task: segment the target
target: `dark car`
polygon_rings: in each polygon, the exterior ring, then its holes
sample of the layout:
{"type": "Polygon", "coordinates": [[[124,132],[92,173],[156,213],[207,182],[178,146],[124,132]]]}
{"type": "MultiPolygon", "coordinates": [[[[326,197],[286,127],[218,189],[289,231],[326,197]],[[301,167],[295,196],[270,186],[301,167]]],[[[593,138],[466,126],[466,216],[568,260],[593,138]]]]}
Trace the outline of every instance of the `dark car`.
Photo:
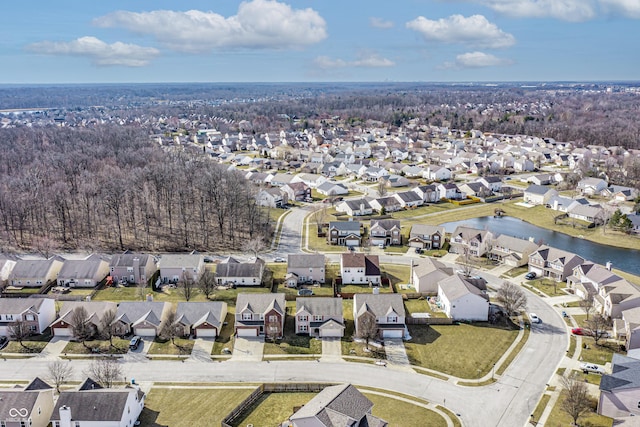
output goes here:
{"type": "Polygon", "coordinates": [[[8,342],[8,338],[5,336],[0,336],[0,349],[4,348],[7,344],[8,342]]]}
{"type": "Polygon", "coordinates": [[[137,336],[135,336],[131,338],[129,346],[130,350],[137,350],[137,349],[142,341],[141,337],[137,336]]]}
{"type": "Polygon", "coordinates": [[[535,279],[537,276],[535,272],[530,272],[525,275],[525,279],[530,280],[535,279]]]}
{"type": "Polygon", "coordinates": [[[423,253],[423,249],[418,247],[416,248],[415,249],[415,253],[419,254],[423,253]]]}

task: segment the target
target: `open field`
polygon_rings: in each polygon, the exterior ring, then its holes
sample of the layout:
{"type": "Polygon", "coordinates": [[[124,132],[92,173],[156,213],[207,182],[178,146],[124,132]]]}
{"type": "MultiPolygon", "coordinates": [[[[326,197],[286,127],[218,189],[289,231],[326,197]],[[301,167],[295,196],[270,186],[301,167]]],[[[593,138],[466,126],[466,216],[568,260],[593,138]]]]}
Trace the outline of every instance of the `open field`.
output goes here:
{"type": "Polygon", "coordinates": [[[445,325],[434,325],[430,326],[418,325],[409,326],[409,331],[412,337],[411,341],[404,343],[410,363],[462,378],[474,379],[479,378],[490,372],[493,366],[512,343],[518,334],[517,326],[508,326],[498,327],[482,323],[473,324],[445,325]]]}

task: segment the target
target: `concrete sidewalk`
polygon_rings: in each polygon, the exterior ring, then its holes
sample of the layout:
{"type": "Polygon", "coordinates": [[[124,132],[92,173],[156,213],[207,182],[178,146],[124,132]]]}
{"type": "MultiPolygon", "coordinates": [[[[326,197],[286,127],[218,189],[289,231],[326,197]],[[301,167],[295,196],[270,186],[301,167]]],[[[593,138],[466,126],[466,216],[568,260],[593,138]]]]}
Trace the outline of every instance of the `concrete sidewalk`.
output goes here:
{"type": "Polygon", "coordinates": [[[233,350],[233,354],[230,360],[233,361],[249,361],[251,362],[262,361],[263,356],[264,344],[263,338],[257,337],[236,337],[233,350]]]}
{"type": "Polygon", "coordinates": [[[322,356],[320,360],[326,362],[339,362],[343,361],[342,356],[342,347],[340,338],[322,338],[322,356]]]}
{"type": "Polygon", "coordinates": [[[54,336],[44,348],[41,352],[37,357],[42,358],[48,360],[54,360],[58,359],[63,352],[64,349],[69,342],[68,338],[64,337],[58,337],[54,336]]]}
{"type": "Polygon", "coordinates": [[[201,362],[212,362],[211,355],[215,341],[215,338],[196,338],[194,341],[194,345],[190,357],[186,360],[190,361],[201,362]]]}

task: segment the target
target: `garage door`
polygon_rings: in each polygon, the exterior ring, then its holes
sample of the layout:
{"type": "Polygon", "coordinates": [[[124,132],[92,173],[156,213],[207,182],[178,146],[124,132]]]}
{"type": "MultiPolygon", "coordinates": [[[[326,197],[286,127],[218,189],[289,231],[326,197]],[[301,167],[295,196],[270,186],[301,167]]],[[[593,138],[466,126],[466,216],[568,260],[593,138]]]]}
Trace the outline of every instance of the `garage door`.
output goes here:
{"type": "Polygon", "coordinates": [[[416,247],[423,248],[423,243],[418,241],[410,241],[409,244],[410,247],[416,247]]]}
{"type": "Polygon", "coordinates": [[[53,328],[53,335],[56,336],[72,336],[72,332],[70,328],[53,328]]]}
{"type": "Polygon", "coordinates": [[[135,328],[134,331],[135,334],[140,336],[155,337],[156,335],[156,330],[153,328],[135,328]]]}
{"type": "Polygon", "coordinates": [[[196,329],[196,337],[203,338],[215,338],[217,334],[215,329],[211,328],[212,329],[196,329]]]}
{"type": "Polygon", "coordinates": [[[359,240],[357,239],[346,239],[345,241],[345,245],[348,246],[354,246],[358,247],[360,244],[359,240]]]}
{"type": "Polygon", "coordinates": [[[258,330],[254,328],[247,328],[243,329],[239,329],[237,330],[237,334],[238,336],[247,337],[254,337],[258,336],[258,330]]]}
{"type": "Polygon", "coordinates": [[[330,328],[332,329],[321,329],[319,333],[320,338],[325,337],[342,337],[342,329],[336,328],[337,329],[330,328]]]}
{"type": "Polygon", "coordinates": [[[401,330],[383,330],[383,332],[382,334],[383,338],[402,338],[403,334],[403,331],[401,330]]]}
{"type": "Polygon", "coordinates": [[[371,244],[373,245],[386,244],[386,239],[384,238],[372,238],[371,240],[371,244]]]}

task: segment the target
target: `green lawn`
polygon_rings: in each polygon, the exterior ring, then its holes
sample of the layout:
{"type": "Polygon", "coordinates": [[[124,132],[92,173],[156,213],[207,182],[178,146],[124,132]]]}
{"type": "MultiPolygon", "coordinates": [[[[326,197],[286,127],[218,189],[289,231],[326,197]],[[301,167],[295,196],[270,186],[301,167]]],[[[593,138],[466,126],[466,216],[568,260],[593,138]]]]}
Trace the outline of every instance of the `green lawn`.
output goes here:
{"type": "Polygon", "coordinates": [[[254,405],[251,411],[245,418],[237,420],[234,426],[243,427],[250,424],[257,426],[273,426],[278,425],[294,413],[294,407],[299,407],[305,404],[314,397],[317,393],[304,393],[265,393],[254,405]]]}
{"type": "MultiPolygon", "coordinates": [[[[369,287],[369,285],[360,285],[351,284],[347,285],[343,285],[339,286],[338,291],[340,293],[372,293],[372,287],[369,287]]],[[[386,286],[380,286],[379,289],[380,293],[392,293],[392,289],[386,286]]]]}
{"type": "Polygon", "coordinates": [[[411,363],[420,366],[463,378],[473,379],[481,377],[490,372],[493,366],[516,338],[518,331],[511,326],[496,327],[482,322],[473,324],[445,325],[435,325],[431,326],[419,325],[408,326],[412,340],[404,344],[411,363]]]}
{"type": "Polygon", "coordinates": [[[218,336],[215,341],[212,350],[212,355],[218,355],[222,354],[222,349],[227,348],[232,351],[233,349],[233,340],[232,338],[235,330],[234,321],[234,314],[228,312],[225,318],[226,325],[223,325],[220,331],[218,336]]]}
{"type": "Polygon", "coordinates": [[[533,413],[532,419],[535,421],[539,420],[547,405],[551,397],[551,396],[547,394],[543,394],[535,409],[533,413]]]}
{"type": "MultiPolygon", "coordinates": [[[[329,297],[333,297],[333,287],[326,283],[320,286],[305,285],[302,287],[306,287],[312,290],[314,295],[321,296],[329,297]]],[[[283,293],[287,295],[297,296],[298,288],[289,288],[282,283],[278,285],[277,292],[279,293],[283,293]]]]}
{"type": "Polygon", "coordinates": [[[403,265],[397,264],[382,264],[380,265],[382,277],[386,277],[390,279],[392,284],[403,283],[409,283],[410,280],[411,270],[410,266],[403,265]]]}
{"type": "Polygon", "coordinates": [[[527,285],[540,291],[549,296],[556,296],[565,295],[567,294],[561,290],[566,287],[566,283],[562,282],[556,282],[550,279],[538,279],[526,282],[527,285]]]}
{"type": "MultiPolygon", "coordinates": [[[[562,396],[557,401],[552,410],[547,421],[546,426],[551,427],[560,427],[569,426],[572,424],[572,420],[561,408],[562,396]]],[[[611,427],[613,424],[613,419],[599,415],[594,412],[591,412],[586,415],[578,419],[578,423],[580,426],[601,427],[611,427]]],[[[594,400],[593,405],[593,410],[595,411],[598,402],[594,400]]]]}
{"type": "Polygon", "coordinates": [[[520,267],[516,267],[511,269],[504,273],[504,277],[505,276],[512,278],[528,272],[528,268],[527,266],[524,266],[520,267]]]}
{"type": "Polygon", "coordinates": [[[584,381],[599,386],[601,381],[602,375],[593,373],[586,373],[586,374],[581,371],[577,370],[573,370],[571,373],[571,377],[577,379],[575,380],[584,381]]]}
{"type": "Polygon", "coordinates": [[[583,348],[581,349],[580,358],[581,361],[603,365],[608,362],[611,362],[613,354],[617,348],[616,344],[605,342],[601,339],[600,345],[595,345],[593,338],[583,336],[582,340],[583,344],[583,348]],[[589,348],[584,348],[585,343],[589,348]]]}
{"type": "Polygon", "coordinates": [[[240,402],[251,394],[252,389],[194,389],[182,388],[178,389],[162,388],[152,388],[145,400],[145,406],[139,418],[143,427],[178,426],[207,427],[220,425],[223,418],[237,406],[240,402]]]}
{"type": "Polygon", "coordinates": [[[570,339],[569,347],[566,354],[567,357],[572,358],[575,353],[576,350],[577,338],[571,334],[570,339]]]}
{"type": "Polygon", "coordinates": [[[34,341],[26,340],[23,342],[24,346],[20,344],[16,341],[9,341],[6,347],[2,349],[2,353],[23,353],[27,354],[32,353],[40,353],[49,342],[38,341],[34,341]]]}
{"type": "Polygon", "coordinates": [[[428,409],[389,397],[370,393],[363,391],[366,397],[372,401],[374,405],[372,411],[373,415],[377,416],[388,422],[389,427],[421,427],[426,426],[433,427],[446,426],[447,424],[443,417],[428,409]]]}
{"type": "Polygon", "coordinates": [[[322,347],[321,340],[309,337],[308,335],[295,335],[295,320],[293,316],[287,316],[285,320],[284,337],[279,343],[265,342],[264,349],[264,354],[322,354],[322,347]]]}
{"type": "Polygon", "coordinates": [[[417,313],[430,313],[432,317],[438,317],[442,318],[447,317],[445,313],[441,311],[433,311],[430,304],[423,297],[418,299],[410,299],[404,300],[404,305],[407,317],[412,315],[410,314],[417,313]]]}
{"type": "Polygon", "coordinates": [[[175,338],[175,346],[170,340],[164,341],[157,339],[154,341],[149,350],[148,354],[161,355],[190,355],[195,341],[187,339],[179,338],[175,338]]]}
{"type": "Polygon", "coordinates": [[[96,353],[115,354],[123,354],[128,352],[129,348],[129,340],[115,337],[113,339],[113,346],[111,346],[109,340],[93,340],[85,342],[86,346],[78,342],[69,342],[64,348],[63,353],[74,354],[92,354],[96,353]]]}

